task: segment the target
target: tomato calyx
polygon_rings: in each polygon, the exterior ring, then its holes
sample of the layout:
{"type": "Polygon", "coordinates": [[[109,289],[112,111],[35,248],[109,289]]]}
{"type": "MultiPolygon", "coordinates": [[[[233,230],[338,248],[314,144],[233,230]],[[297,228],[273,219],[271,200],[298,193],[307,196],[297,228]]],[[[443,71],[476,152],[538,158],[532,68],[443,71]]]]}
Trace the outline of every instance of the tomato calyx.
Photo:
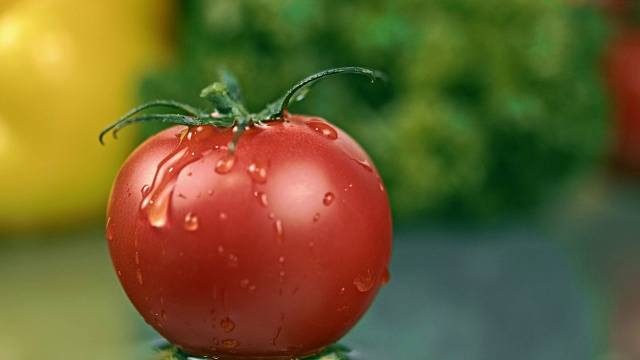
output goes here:
{"type": "Polygon", "coordinates": [[[318,81],[332,75],[348,73],[365,75],[370,78],[372,83],[378,78],[383,78],[382,73],[359,67],[342,67],[322,71],[303,79],[286,92],[284,96],[271,103],[263,110],[258,113],[250,113],[243,104],[239,84],[236,78],[228,71],[221,71],[221,81],[214,83],[201,90],[200,97],[206,100],[212,107],[207,110],[203,110],[190,105],[172,100],[157,100],[145,103],[129,111],[119,119],[101,131],[99,135],[99,141],[104,144],[103,138],[110,130],[114,138],[117,138],[117,134],[123,127],[140,122],[162,122],[175,125],[196,126],[236,127],[237,130],[233,139],[229,144],[229,151],[233,153],[242,132],[255,124],[284,119],[289,105],[291,101],[301,101],[318,81]],[[159,106],[171,108],[180,112],[169,114],[151,114],[137,115],[140,111],[159,106]]]}

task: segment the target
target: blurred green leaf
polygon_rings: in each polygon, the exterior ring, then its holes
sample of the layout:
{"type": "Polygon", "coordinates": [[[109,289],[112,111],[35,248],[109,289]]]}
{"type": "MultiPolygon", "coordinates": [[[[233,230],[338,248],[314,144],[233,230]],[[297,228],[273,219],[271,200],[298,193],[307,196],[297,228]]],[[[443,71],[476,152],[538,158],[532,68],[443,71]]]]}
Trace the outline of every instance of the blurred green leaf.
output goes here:
{"type": "Polygon", "coordinates": [[[412,221],[429,218],[482,219],[527,211],[542,201],[549,192],[601,159],[607,135],[604,98],[598,76],[598,54],[607,29],[602,18],[589,8],[569,6],[562,0],[474,1],[470,0],[324,1],[220,1],[184,0],[178,39],[181,56],[174,66],[148,77],[142,85],[142,99],[170,98],[190,103],[199,90],[217,79],[217,70],[222,64],[238,75],[249,111],[258,111],[303,77],[323,69],[344,66],[362,66],[387,72],[390,84],[375,86],[346,77],[318,87],[303,103],[292,106],[292,112],[320,115],[351,133],[372,156],[387,186],[396,220],[412,221]]]}

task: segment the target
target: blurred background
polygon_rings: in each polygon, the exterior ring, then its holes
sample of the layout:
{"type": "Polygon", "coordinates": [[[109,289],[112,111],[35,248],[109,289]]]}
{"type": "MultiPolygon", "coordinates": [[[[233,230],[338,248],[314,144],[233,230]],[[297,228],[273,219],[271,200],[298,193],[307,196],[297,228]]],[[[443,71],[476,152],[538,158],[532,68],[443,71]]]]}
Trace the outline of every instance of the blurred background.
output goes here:
{"type": "Polygon", "coordinates": [[[193,104],[201,88],[216,80],[219,66],[225,66],[239,78],[249,110],[258,111],[303,77],[331,67],[358,66],[382,70],[390,80],[374,86],[360,78],[336,77],[326,82],[290,111],[318,115],[348,131],[371,154],[388,188],[396,231],[390,284],[384,288],[369,313],[343,341],[365,359],[563,359],[640,360],[640,199],[640,3],[634,0],[433,0],[303,1],[107,0],[79,2],[72,0],[0,0],[0,360],[61,359],[145,359],[156,336],[131,307],[112,270],[104,235],[104,217],[110,186],[127,153],[158,128],[151,126],[128,127],[116,141],[100,147],[97,134],[138,102],[167,97],[193,104]]]}

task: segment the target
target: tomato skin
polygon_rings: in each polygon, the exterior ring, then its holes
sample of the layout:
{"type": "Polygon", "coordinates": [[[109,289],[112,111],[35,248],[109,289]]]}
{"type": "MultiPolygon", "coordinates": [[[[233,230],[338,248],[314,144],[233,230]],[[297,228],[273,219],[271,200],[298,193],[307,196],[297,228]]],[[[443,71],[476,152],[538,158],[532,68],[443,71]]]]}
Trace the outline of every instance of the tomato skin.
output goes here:
{"type": "Polygon", "coordinates": [[[124,164],[113,187],[108,210],[107,233],[112,260],[125,292],[144,319],[162,335],[189,354],[227,358],[250,356],[290,359],[315,353],[337,341],[361,318],[388,277],[387,268],[391,253],[392,237],[391,217],[387,195],[377,171],[368,156],[347,134],[318,118],[290,116],[285,120],[254,126],[242,134],[237,145],[233,165],[227,173],[221,173],[229,152],[226,147],[234,135],[232,130],[204,126],[184,131],[184,126],[173,127],[155,135],[137,149],[124,164]],[[157,172],[164,177],[166,185],[175,180],[164,224],[155,228],[151,223],[164,217],[160,211],[144,201],[163,191],[153,182],[157,172]],[[186,157],[174,156],[170,162],[160,163],[177,152],[186,157]]]}
{"type": "Polygon", "coordinates": [[[640,30],[627,30],[622,33],[609,49],[605,58],[605,73],[613,99],[615,124],[614,159],[617,164],[628,170],[640,172],[640,30]]]}

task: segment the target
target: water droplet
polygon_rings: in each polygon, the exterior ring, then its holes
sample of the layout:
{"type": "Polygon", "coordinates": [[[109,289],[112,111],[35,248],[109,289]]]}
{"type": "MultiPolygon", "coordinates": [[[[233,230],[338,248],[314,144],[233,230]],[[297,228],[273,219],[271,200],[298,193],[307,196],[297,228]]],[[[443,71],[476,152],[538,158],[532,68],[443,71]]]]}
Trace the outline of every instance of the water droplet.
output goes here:
{"type": "Polygon", "coordinates": [[[278,260],[279,264],[279,268],[282,269],[284,266],[285,258],[284,256],[280,256],[278,260]]]}
{"type": "Polygon", "coordinates": [[[236,158],[234,154],[227,154],[219,159],[217,162],[215,167],[215,171],[220,174],[225,174],[231,171],[234,166],[236,158]]]}
{"type": "Polygon", "coordinates": [[[249,284],[250,280],[248,279],[244,279],[240,281],[240,285],[242,288],[246,288],[249,284]]]}
{"type": "Polygon", "coordinates": [[[208,195],[211,196],[213,195],[214,191],[211,189],[210,188],[207,192],[208,195]]]}
{"type": "Polygon", "coordinates": [[[256,289],[257,288],[256,285],[251,285],[248,287],[248,291],[250,292],[254,292],[256,289]]]}
{"type": "Polygon", "coordinates": [[[342,287],[339,292],[338,295],[343,295],[345,293],[346,289],[345,287],[342,287]]]}
{"type": "Polygon", "coordinates": [[[253,193],[255,194],[254,195],[259,201],[262,206],[267,207],[268,205],[268,201],[266,193],[265,193],[261,191],[257,191],[253,193]]]}
{"type": "Polygon", "coordinates": [[[181,142],[185,137],[189,131],[189,130],[187,127],[180,132],[175,134],[176,137],[180,139],[181,142]]]}
{"type": "Polygon", "coordinates": [[[168,321],[168,315],[165,310],[161,310],[161,314],[163,319],[166,321],[168,321]]]}
{"type": "Polygon", "coordinates": [[[282,330],[282,328],[280,327],[278,327],[274,334],[273,339],[272,337],[271,345],[276,346],[276,341],[278,338],[282,330]]]}
{"type": "Polygon", "coordinates": [[[230,348],[234,348],[240,345],[240,342],[236,340],[232,339],[225,339],[221,341],[221,344],[225,347],[230,348]]]}
{"type": "Polygon", "coordinates": [[[334,193],[328,192],[324,195],[323,202],[323,203],[325,206],[329,206],[334,201],[335,197],[334,193]]]}
{"type": "Polygon", "coordinates": [[[282,223],[280,219],[276,219],[274,223],[275,235],[276,241],[278,244],[282,244],[283,242],[283,228],[282,223]]]}
{"type": "Polygon", "coordinates": [[[235,324],[232,320],[227,317],[224,317],[220,322],[220,327],[226,332],[230,332],[234,330],[236,325],[235,324]]]}
{"type": "Polygon", "coordinates": [[[355,161],[367,171],[369,172],[373,172],[373,169],[371,165],[367,159],[361,160],[355,159],[355,161]]]}
{"type": "Polygon", "coordinates": [[[162,328],[164,327],[161,322],[157,319],[155,319],[155,323],[158,328],[162,328]]]}
{"type": "Polygon", "coordinates": [[[150,188],[150,186],[148,185],[144,185],[141,190],[141,192],[143,196],[147,196],[149,192],[150,188]]]}
{"type": "Polygon", "coordinates": [[[375,278],[375,271],[368,269],[367,270],[360,272],[355,278],[353,282],[354,286],[356,287],[358,291],[362,292],[366,292],[370,290],[373,286],[375,278]]]}
{"type": "Polygon", "coordinates": [[[378,182],[380,190],[383,192],[385,191],[385,188],[383,183],[381,179],[379,178],[378,177],[378,182]]]}
{"type": "Polygon", "coordinates": [[[338,138],[338,134],[336,130],[332,126],[318,118],[313,118],[304,124],[305,125],[323,136],[331,140],[335,140],[338,138]]]}
{"type": "Polygon", "coordinates": [[[390,280],[390,273],[388,269],[389,268],[385,268],[385,269],[382,275],[381,280],[381,285],[383,286],[387,285],[390,280]]]}
{"type": "Polygon", "coordinates": [[[105,233],[106,236],[109,241],[113,240],[114,238],[113,228],[112,224],[110,224],[111,217],[110,216],[107,220],[106,228],[105,233]]]}
{"type": "Polygon", "coordinates": [[[275,213],[271,212],[268,214],[268,218],[272,220],[275,218],[275,213]]]}
{"type": "Polygon", "coordinates": [[[135,262],[136,264],[140,264],[139,255],[139,254],[136,250],[135,255],[135,262]]]}
{"type": "Polygon", "coordinates": [[[224,253],[224,247],[221,245],[220,244],[217,248],[219,255],[223,255],[224,253]]]}
{"type": "Polygon", "coordinates": [[[199,225],[199,220],[197,216],[191,212],[190,212],[186,214],[184,221],[184,228],[188,231],[194,231],[198,229],[199,225]]]}
{"type": "Polygon", "coordinates": [[[143,284],[143,279],[142,274],[140,269],[137,269],[137,274],[136,272],[138,282],[140,283],[138,284],[143,284]]]}
{"type": "Polygon", "coordinates": [[[226,221],[228,217],[228,215],[226,213],[222,212],[219,215],[220,222],[221,221],[226,221]]]}
{"type": "Polygon", "coordinates": [[[319,221],[320,217],[320,213],[316,213],[313,218],[313,221],[314,223],[319,221]]]}
{"type": "Polygon", "coordinates": [[[210,312],[210,316],[212,320],[216,320],[217,315],[217,311],[214,307],[210,312]]]}
{"type": "Polygon", "coordinates": [[[349,309],[349,306],[347,305],[345,305],[337,309],[338,312],[343,312],[349,309]]]}
{"type": "Polygon", "coordinates": [[[225,261],[228,267],[231,268],[238,268],[239,264],[239,260],[238,257],[232,254],[228,254],[225,258],[225,261]]]}
{"type": "Polygon", "coordinates": [[[284,282],[286,274],[284,270],[281,270],[279,273],[279,282],[284,282]]]}
{"type": "MultiPolygon", "coordinates": [[[[200,158],[202,156],[190,156],[187,150],[187,144],[181,144],[175,151],[161,161],[158,167],[151,186],[147,193],[144,197],[140,207],[141,211],[145,214],[150,224],[155,227],[163,227],[166,223],[170,200],[179,174],[183,168],[200,158]]],[[[143,186],[143,194],[146,192],[143,186]]]]}
{"type": "Polygon", "coordinates": [[[249,165],[247,170],[249,174],[254,181],[258,183],[265,183],[267,180],[267,170],[268,164],[265,162],[254,162],[249,165]]]}

